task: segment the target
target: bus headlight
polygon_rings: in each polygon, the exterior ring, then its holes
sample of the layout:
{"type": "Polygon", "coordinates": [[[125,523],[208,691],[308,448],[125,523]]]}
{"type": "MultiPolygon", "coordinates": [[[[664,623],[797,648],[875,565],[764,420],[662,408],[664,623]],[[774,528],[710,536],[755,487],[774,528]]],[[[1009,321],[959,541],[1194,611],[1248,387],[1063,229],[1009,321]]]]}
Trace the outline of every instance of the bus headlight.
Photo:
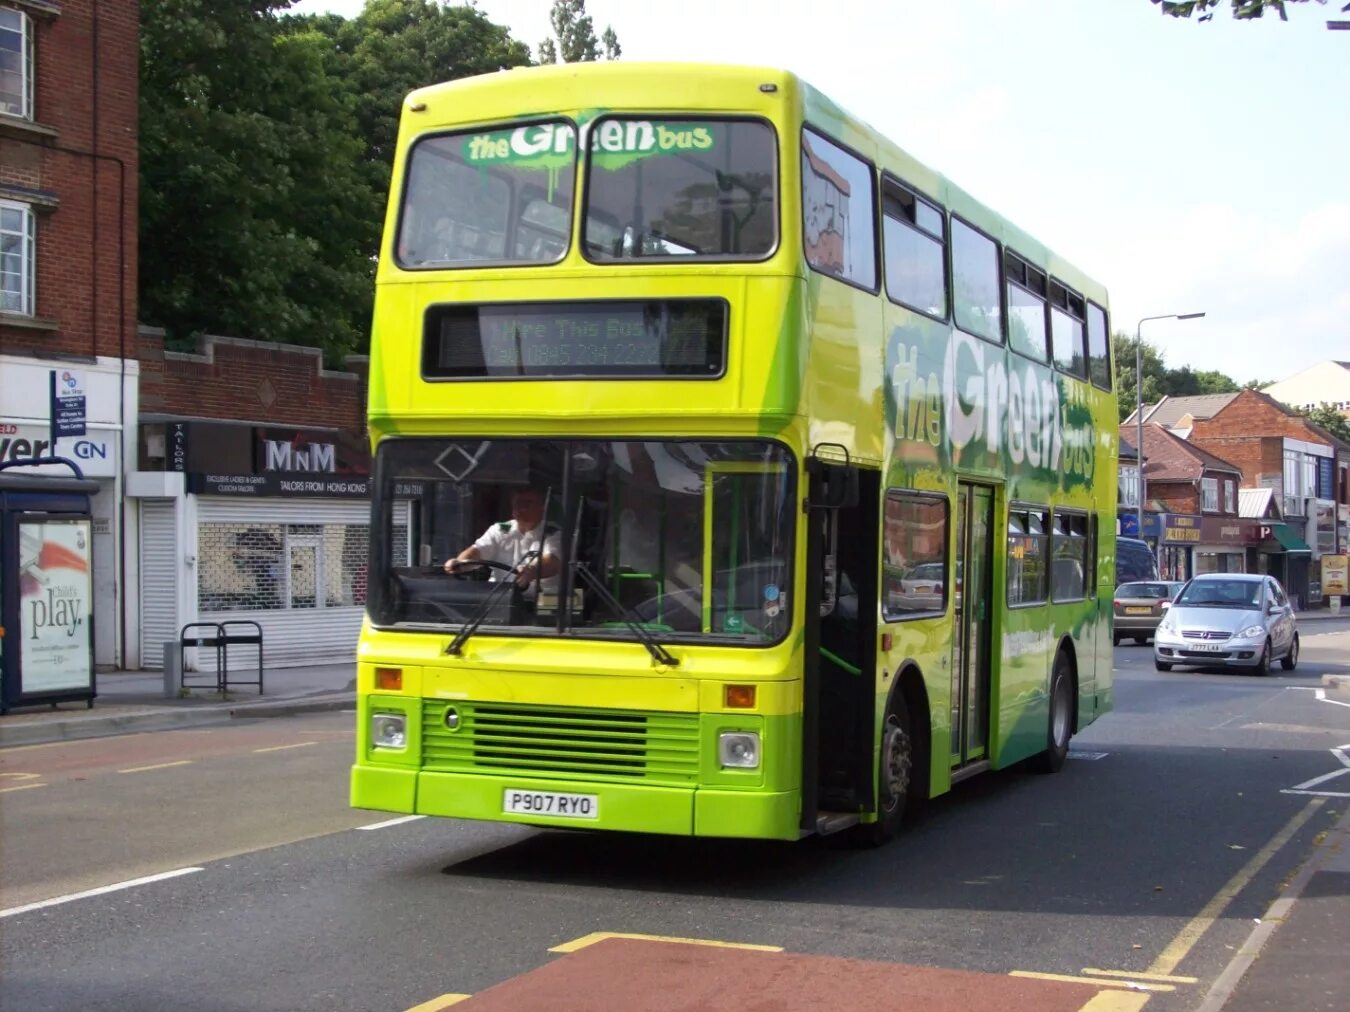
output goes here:
{"type": "Polygon", "coordinates": [[[406,715],[402,713],[374,713],[371,717],[371,741],[373,746],[381,748],[404,749],[407,743],[406,730],[406,715]]]}
{"type": "Polygon", "coordinates": [[[719,736],[719,760],[722,768],[732,768],[751,769],[758,768],[760,764],[760,740],[757,732],[722,732],[719,736]]]}

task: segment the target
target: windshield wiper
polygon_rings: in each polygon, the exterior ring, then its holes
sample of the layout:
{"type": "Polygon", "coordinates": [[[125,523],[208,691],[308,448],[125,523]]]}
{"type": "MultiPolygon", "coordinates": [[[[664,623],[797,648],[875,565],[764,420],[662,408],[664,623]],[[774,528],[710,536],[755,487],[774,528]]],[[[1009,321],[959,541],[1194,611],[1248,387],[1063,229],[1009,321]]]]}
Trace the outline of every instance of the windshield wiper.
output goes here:
{"type": "Polygon", "coordinates": [[[460,655],[463,645],[482,623],[494,604],[507,592],[514,590],[517,577],[525,567],[541,554],[541,549],[533,549],[525,553],[517,567],[511,570],[511,578],[495,582],[490,591],[481,601],[476,611],[460,630],[444,652],[448,655],[460,655]]]}
{"type": "Polygon", "coordinates": [[[678,666],[679,659],[667,651],[636,618],[631,610],[620,603],[604,585],[603,581],[593,573],[584,563],[574,562],[572,566],[574,575],[579,575],[611,610],[623,621],[652,656],[657,663],[669,666],[678,666]]]}

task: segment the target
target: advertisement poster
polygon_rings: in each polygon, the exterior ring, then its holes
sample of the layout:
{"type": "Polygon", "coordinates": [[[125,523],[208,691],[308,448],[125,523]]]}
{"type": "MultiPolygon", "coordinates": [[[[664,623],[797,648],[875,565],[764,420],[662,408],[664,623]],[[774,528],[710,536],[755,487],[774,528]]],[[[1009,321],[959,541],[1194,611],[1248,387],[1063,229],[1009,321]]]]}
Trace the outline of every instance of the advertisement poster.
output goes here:
{"type": "Polygon", "coordinates": [[[1350,556],[1342,555],[1325,555],[1321,557],[1322,575],[1322,589],[1324,594],[1331,595],[1341,595],[1350,594],[1350,556]]]}
{"type": "Polygon", "coordinates": [[[88,519],[21,522],[19,526],[19,635],[21,654],[22,693],[30,694],[88,688],[92,685],[92,657],[90,629],[92,533],[88,519]]]}

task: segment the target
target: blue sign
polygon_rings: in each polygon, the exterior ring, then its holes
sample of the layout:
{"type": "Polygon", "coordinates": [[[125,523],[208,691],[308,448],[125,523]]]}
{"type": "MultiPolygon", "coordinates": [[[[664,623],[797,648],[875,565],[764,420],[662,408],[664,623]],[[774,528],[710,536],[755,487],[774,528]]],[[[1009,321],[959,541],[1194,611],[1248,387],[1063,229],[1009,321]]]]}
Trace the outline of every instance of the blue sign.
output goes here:
{"type": "Polygon", "coordinates": [[[52,441],[69,436],[81,436],[86,434],[86,399],[81,375],[77,372],[66,369],[50,371],[50,412],[52,441]]]}
{"type": "Polygon", "coordinates": [[[1320,457],[1318,461],[1318,468],[1316,497],[1320,499],[1334,499],[1334,460],[1330,457],[1320,457]]]}

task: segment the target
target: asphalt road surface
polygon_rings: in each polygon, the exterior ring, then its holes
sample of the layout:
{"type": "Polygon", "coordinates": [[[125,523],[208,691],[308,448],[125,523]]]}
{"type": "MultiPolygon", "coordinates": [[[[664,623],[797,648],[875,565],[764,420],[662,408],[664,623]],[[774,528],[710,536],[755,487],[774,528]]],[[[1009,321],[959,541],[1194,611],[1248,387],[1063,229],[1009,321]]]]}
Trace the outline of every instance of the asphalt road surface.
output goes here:
{"type": "MultiPolygon", "coordinates": [[[[996,974],[1078,1008],[1081,979],[1130,981],[1153,990],[1115,992],[1157,1010],[1194,1009],[1345,802],[1350,783],[1332,750],[1350,743],[1350,708],[1319,689],[1323,672],[1350,673],[1350,621],[1305,625],[1300,668],[1266,677],[1152,669],[1151,649],[1125,643],[1116,649],[1117,709],[1074,740],[1073,759],[1054,777],[1005,770],[963,783],[888,847],[860,852],[812,839],[789,845],[571,833],[357,812],[346,808],[346,771],[354,748],[350,714],[330,714],[4,750],[0,759],[0,1009],[431,1009],[474,994],[464,1007],[508,1007],[507,998],[570,984],[587,998],[556,1007],[624,1007],[641,973],[672,972],[649,1007],[745,1006],[737,991],[761,976],[856,1004],[900,964],[996,974]],[[609,934],[704,940],[764,947],[720,953],[609,934]],[[691,990],[671,992],[671,979],[687,979],[691,990]]],[[[971,977],[941,978],[950,996],[971,977]]]]}

